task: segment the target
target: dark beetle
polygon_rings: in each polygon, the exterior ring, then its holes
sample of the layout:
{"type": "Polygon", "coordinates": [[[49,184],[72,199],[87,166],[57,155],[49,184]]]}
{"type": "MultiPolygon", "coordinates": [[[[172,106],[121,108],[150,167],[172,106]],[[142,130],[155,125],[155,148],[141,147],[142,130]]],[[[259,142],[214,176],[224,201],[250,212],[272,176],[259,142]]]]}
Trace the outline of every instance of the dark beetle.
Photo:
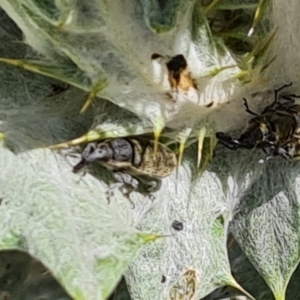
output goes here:
{"type": "Polygon", "coordinates": [[[239,138],[235,139],[228,135],[222,132],[217,132],[216,136],[221,144],[232,150],[236,150],[239,148],[251,149],[256,148],[261,149],[268,155],[267,159],[280,155],[285,158],[289,158],[293,159],[297,151],[295,145],[295,143],[300,135],[300,105],[295,104],[294,98],[300,98],[300,96],[293,94],[286,96],[280,96],[287,102],[279,101],[278,98],[278,93],[283,89],[292,85],[292,83],[285,85],[274,91],[274,100],[271,104],[264,108],[260,115],[250,110],[248,106],[247,100],[243,98],[246,111],[255,117],[249,120],[248,125],[246,129],[239,138]]]}

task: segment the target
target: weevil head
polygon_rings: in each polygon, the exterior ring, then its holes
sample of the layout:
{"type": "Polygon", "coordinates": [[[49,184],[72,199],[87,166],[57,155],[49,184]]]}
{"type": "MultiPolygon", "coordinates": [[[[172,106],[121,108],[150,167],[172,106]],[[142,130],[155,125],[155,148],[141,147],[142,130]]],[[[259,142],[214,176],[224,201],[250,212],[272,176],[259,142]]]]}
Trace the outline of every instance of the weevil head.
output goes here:
{"type": "Polygon", "coordinates": [[[99,143],[89,143],[84,150],[81,156],[82,158],[80,162],[78,164],[73,167],[73,172],[77,172],[87,165],[87,164],[98,160],[99,161],[106,161],[112,158],[113,156],[113,151],[109,143],[107,142],[103,142],[99,143]]]}
{"type": "Polygon", "coordinates": [[[89,143],[85,149],[82,154],[82,159],[83,159],[88,163],[90,163],[96,161],[106,161],[113,158],[113,150],[110,144],[106,141],[103,142],[97,143],[89,143]]]}

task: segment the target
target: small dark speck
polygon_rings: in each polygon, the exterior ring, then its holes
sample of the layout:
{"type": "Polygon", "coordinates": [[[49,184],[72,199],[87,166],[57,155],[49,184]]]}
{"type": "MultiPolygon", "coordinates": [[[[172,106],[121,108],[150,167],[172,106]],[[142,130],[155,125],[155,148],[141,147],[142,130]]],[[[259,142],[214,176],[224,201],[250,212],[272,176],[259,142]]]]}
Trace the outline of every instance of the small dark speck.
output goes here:
{"type": "Polygon", "coordinates": [[[0,198],[0,206],[2,204],[3,198],[0,198]]]}
{"type": "Polygon", "coordinates": [[[173,220],[172,226],[175,230],[179,231],[183,229],[183,224],[180,222],[176,220],[174,222],[173,220]]]}
{"type": "Polygon", "coordinates": [[[68,84],[64,86],[61,86],[56,84],[52,84],[52,91],[48,96],[50,97],[55,96],[67,90],[68,88],[69,90],[70,85],[68,84]]]}
{"type": "Polygon", "coordinates": [[[166,281],[166,277],[167,276],[163,275],[162,274],[161,283],[165,283],[166,281]]]}

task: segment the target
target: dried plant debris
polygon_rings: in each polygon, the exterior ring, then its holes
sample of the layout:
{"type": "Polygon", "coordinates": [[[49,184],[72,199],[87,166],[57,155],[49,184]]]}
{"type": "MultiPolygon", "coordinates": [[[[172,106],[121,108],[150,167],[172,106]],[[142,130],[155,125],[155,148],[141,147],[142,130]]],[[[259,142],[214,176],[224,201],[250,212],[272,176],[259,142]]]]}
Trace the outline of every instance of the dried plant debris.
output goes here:
{"type": "Polygon", "coordinates": [[[196,293],[198,286],[197,271],[193,269],[188,269],[182,276],[178,283],[171,289],[170,294],[170,300],[197,300],[196,293]]]}
{"type": "MultiPolygon", "coordinates": [[[[283,95],[278,94],[280,91],[292,85],[291,83],[274,90],[274,101],[262,110],[261,114],[251,111],[245,98],[243,99],[246,110],[248,113],[255,116],[249,121],[246,129],[237,140],[222,132],[217,132],[216,135],[222,145],[230,149],[235,150],[239,148],[252,149],[254,148],[261,149],[265,152],[267,156],[265,160],[273,159],[276,156],[280,156],[292,160],[299,160],[300,156],[300,105],[295,103],[295,98],[300,98],[300,96],[295,94],[283,95]]],[[[259,161],[264,163],[264,160],[259,161]]]]}
{"type": "Polygon", "coordinates": [[[155,53],[151,56],[153,67],[154,74],[158,79],[156,80],[161,80],[164,87],[168,96],[175,102],[182,101],[186,101],[193,94],[195,98],[198,94],[196,80],[192,76],[186,59],[183,54],[178,54],[172,57],[168,56],[164,56],[160,54],[155,53]]]}
{"type": "Polygon", "coordinates": [[[174,56],[164,56],[160,54],[154,53],[151,58],[152,60],[154,76],[156,80],[162,82],[162,84],[168,97],[175,102],[187,102],[189,101],[198,104],[202,107],[212,108],[218,105],[218,101],[209,100],[205,99],[203,100],[201,96],[202,92],[198,88],[197,84],[197,80],[193,76],[189,66],[187,60],[183,54],[178,54],[174,56]]]}

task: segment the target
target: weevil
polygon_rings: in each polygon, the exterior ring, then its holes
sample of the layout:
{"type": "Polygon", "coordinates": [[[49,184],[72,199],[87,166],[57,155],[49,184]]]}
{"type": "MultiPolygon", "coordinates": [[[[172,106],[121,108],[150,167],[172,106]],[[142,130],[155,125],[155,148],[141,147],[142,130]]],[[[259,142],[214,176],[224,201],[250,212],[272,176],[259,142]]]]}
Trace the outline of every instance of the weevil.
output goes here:
{"type": "Polygon", "coordinates": [[[154,160],[154,141],[150,140],[140,140],[128,138],[115,138],[97,142],[88,143],[81,156],[81,161],[73,167],[73,172],[77,172],[88,164],[96,161],[113,173],[114,178],[118,182],[109,189],[108,194],[110,194],[116,188],[121,188],[125,184],[128,188],[124,194],[128,199],[131,192],[137,190],[140,182],[146,177],[152,179],[146,184],[148,185],[147,192],[152,193],[160,187],[161,183],[160,179],[169,176],[175,169],[177,165],[177,161],[176,156],[171,149],[159,142],[157,150],[154,160]]]}
{"type": "Polygon", "coordinates": [[[295,147],[300,137],[300,105],[296,104],[293,98],[300,98],[298,95],[292,94],[286,96],[282,95],[280,102],[278,98],[280,91],[292,85],[291,83],[274,90],[274,99],[272,103],[264,108],[260,115],[250,110],[246,98],[243,98],[246,111],[247,112],[255,117],[249,120],[248,125],[246,129],[239,138],[235,139],[228,135],[222,132],[217,132],[216,136],[221,144],[230,149],[235,150],[242,148],[250,149],[257,148],[262,149],[267,155],[266,161],[278,155],[287,158],[293,158],[292,156],[297,152],[295,147]],[[283,98],[287,102],[282,102],[283,98]]]}

